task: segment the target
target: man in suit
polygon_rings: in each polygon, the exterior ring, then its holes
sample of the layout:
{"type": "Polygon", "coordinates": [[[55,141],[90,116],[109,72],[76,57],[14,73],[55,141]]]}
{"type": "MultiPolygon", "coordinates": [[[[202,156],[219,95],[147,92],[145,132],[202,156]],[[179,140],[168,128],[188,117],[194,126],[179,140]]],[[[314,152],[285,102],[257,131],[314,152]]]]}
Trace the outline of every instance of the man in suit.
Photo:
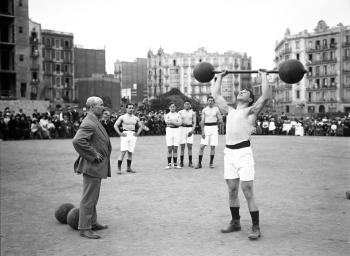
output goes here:
{"type": "Polygon", "coordinates": [[[73,140],[73,145],[79,156],[74,165],[74,171],[79,174],[83,174],[83,191],[80,204],[79,219],[79,224],[78,228],[82,237],[93,239],[99,239],[101,236],[93,231],[107,228],[107,225],[103,225],[97,222],[96,206],[98,201],[100,190],[101,180],[111,176],[110,159],[111,150],[112,150],[108,134],[105,129],[99,121],[104,111],[104,107],[102,99],[98,97],[89,97],[87,100],[86,105],[88,112],[81,124],[73,140]]]}

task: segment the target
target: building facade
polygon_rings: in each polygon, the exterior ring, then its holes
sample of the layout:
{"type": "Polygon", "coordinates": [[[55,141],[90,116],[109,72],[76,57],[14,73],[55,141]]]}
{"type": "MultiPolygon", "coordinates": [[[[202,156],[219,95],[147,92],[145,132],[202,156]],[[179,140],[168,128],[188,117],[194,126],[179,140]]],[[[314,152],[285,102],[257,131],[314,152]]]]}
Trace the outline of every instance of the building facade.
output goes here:
{"type": "Polygon", "coordinates": [[[277,66],[282,62],[288,59],[298,59],[303,63],[308,72],[304,79],[295,85],[287,84],[278,79],[276,80],[274,104],[278,113],[283,112],[299,115],[332,112],[350,112],[350,26],[345,26],[340,23],[335,27],[330,28],[322,19],[317,25],[313,32],[304,31],[292,36],[287,28],[284,38],[276,44],[275,53],[276,55],[275,62],[277,66]]]}
{"type": "Polygon", "coordinates": [[[102,98],[104,102],[105,106],[110,107],[115,110],[120,109],[121,95],[121,90],[120,83],[117,79],[112,76],[98,75],[94,75],[89,78],[82,78],[76,79],[77,97],[80,103],[81,108],[85,105],[87,98],[94,95],[102,98]]]}
{"type": "MultiPolygon", "coordinates": [[[[216,53],[208,53],[205,48],[200,48],[196,51],[192,53],[178,53],[166,54],[161,47],[155,55],[150,49],[147,56],[147,81],[148,97],[152,98],[167,92],[173,88],[177,88],[187,96],[195,99],[202,103],[206,102],[208,94],[210,96],[210,85],[214,82],[204,83],[200,83],[193,77],[193,70],[196,65],[203,61],[210,62],[216,70],[221,70],[225,69],[234,70],[251,70],[251,57],[248,57],[246,53],[242,54],[234,51],[229,51],[222,54],[216,53]]],[[[236,74],[234,75],[229,75],[223,80],[222,89],[222,94],[226,101],[231,102],[234,96],[234,85],[241,89],[250,87],[251,74],[236,74]]]]}
{"type": "Polygon", "coordinates": [[[122,97],[129,98],[129,101],[135,103],[142,103],[144,99],[148,97],[147,90],[147,58],[137,58],[134,62],[120,61],[117,60],[114,64],[114,74],[117,80],[120,82],[122,91],[122,97]]]}
{"type": "Polygon", "coordinates": [[[30,54],[30,78],[29,82],[30,86],[30,99],[34,100],[39,99],[44,99],[44,94],[43,71],[43,63],[42,44],[41,29],[41,25],[29,19],[29,32],[30,54]]]}
{"type": "Polygon", "coordinates": [[[0,3],[0,55],[1,59],[0,64],[0,99],[6,99],[29,98],[29,88],[28,84],[29,78],[29,35],[28,0],[2,0],[0,3]]]}
{"type": "Polygon", "coordinates": [[[106,74],[105,55],[105,50],[103,49],[86,49],[78,47],[74,47],[74,77],[77,78],[85,78],[92,77],[93,74],[102,74],[102,75],[106,74]]]}
{"type": "Polygon", "coordinates": [[[43,72],[43,92],[44,98],[54,103],[70,102],[76,99],[76,92],[74,84],[74,48],[73,33],[60,32],[51,30],[42,30],[41,34],[42,38],[43,72]]]}

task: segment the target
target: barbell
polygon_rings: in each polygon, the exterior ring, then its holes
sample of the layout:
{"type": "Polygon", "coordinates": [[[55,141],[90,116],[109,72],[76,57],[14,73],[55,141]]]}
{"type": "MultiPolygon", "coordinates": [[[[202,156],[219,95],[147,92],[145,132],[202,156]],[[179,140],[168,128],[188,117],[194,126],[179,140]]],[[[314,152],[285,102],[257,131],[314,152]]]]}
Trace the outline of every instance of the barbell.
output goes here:
{"type": "MultiPolygon", "coordinates": [[[[280,64],[278,70],[269,70],[265,72],[270,73],[274,73],[279,74],[280,79],[286,83],[293,84],[299,82],[304,76],[307,72],[301,62],[295,59],[291,59],[285,61],[280,64]]],[[[194,69],[193,74],[197,81],[204,83],[210,82],[214,78],[215,74],[223,72],[223,71],[215,71],[213,65],[207,62],[201,62],[196,65],[194,69]]],[[[231,74],[245,74],[258,73],[258,70],[228,70],[227,72],[231,74]]]]}

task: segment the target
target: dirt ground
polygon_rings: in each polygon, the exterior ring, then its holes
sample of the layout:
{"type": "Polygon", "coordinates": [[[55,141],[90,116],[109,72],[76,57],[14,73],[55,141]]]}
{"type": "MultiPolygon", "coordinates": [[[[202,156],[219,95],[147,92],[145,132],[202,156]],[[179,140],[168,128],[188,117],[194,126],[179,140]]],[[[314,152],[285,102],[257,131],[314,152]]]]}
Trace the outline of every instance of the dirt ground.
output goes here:
{"type": "MultiPolygon", "coordinates": [[[[82,177],[73,173],[73,163],[77,156],[69,140],[22,141],[0,142],[1,180],[1,255],[134,255],[202,255],[350,255],[350,201],[345,198],[346,190],[350,190],[350,139],[337,137],[302,137],[256,136],[252,139],[256,168],[255,192],[260,209],[260,220],[263,237],[258,241],[249,241],[247,237],[251,224],[250,216],[243,195],[240,190],[242,232],[221,235],[220,229],[226,227],[230,220],[226,185],[223,179],[223,159],[224,139],[222,135],[215,159],[215,169],[208,169],[209,151],[205,151],[204,168],[200,170],[185,168],[181,170],[166,170],[166,149],[164,137],[145,137],[139,138],[134,156],[133,166],[137,173],[118,176],[115,173],[119,148],[119,138],[112,138],[112,179],[103,180],[98,209],[98,220],[109,225],[109,229],[100,232],[102,240],[90,240],[81,238],[78,232],[65,225],[59,224],[54,217],[54,209],[63,202],[70,202],[78,206],[82,188],[82,177]]],[[[198,144],[200,138],[196,135],[193,161],[197,161],[198,144]]]]}

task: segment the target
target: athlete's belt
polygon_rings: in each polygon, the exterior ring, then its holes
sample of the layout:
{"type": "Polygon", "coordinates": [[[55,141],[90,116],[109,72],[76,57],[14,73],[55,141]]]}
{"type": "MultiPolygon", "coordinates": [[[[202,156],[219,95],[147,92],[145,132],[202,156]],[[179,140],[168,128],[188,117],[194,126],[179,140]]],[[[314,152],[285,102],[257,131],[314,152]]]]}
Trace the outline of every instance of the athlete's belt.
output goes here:
{"type": "Polygon", "coordinates": [[[180,125],[183,127],[192,127],[192,125],[180,125]]]}
{"type": "Polygon", "coordinates": [[[179,128],[179,126],[166,126],[169,128],[179,128]]]}
{"type": "Polygon", "coordinates": [[[232,145],[226,145],[226,148],[233,149],[238,149],[248,147],[250,147],[250,141],[248,140],[232,145]]]}
{"type": "Polygon", "coordinates": [[[210,123],[206,123],[203,125],[208,126],[216,126],[217,124],[217,122],[212,122],[210,123]]]}
{"type": "Polygon", "coordinates": [[[135,132],[135,130],[130,130],[122,129],[123,133],[124,131],[127,132],[125,131],[135,132]]]}

